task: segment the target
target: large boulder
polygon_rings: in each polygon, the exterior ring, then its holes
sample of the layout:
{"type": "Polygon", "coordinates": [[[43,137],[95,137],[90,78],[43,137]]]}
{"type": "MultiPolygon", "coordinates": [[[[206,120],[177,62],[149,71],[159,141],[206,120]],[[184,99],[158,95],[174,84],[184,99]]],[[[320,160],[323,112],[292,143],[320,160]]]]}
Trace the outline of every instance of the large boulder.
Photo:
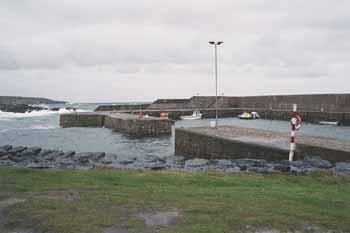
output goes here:
{"type": "Polygon", "coordinates": [[[336,166],[335,169],[337,174],[340,175],[350,175],[350,163],[342,162],[338,162],[337,164],[336,162],[336,166]]]}
{"type": "Polygon", "coordinates": [[[32,157],[38,155],[42,149],[39,147],[30,147],[17,154],[17,156],[24,157],[32,157]]]}
{"type": "Polygon", "coordinates": [[[177,169],[181,169],[184,168],[185,164],[185,157],[181,156],[168,156],[170,157],[166,157],[165,160],[169,167],[177,169]]]}
{"type": "Polygon", "coordinates": [[[9,154],[16,155],[27,149],[27,147],[20,146],[18,147],[13,147],[9,150],[8,151],[9,154]]]}
{"type": "Polygon", "coordinates": [[[117,159],[117,155],[112,153],[106,153],[104,157],[100,160],[100,163],[105,164],[117,164],[118,160],[117,159]]]}
{"type": "Polygon", "coordinates": [[[134,156],[118,156],[117,159],[117,163],[123,165],[129,165],[135,163],[135,161],[138,159],[134,156]]]}
{"type": "Polygon", "coordinates": [[[334,167],[334,165],[330,162],[327,160],[325,160],[318,156],[311,156],[313,157],[308,156],[306,158],[305,156],[303,163],[304,167],[312,167],[324,169],[328,169],[334,167]]]}
{"type": "Polygon", "coordinates": [[[94,153],[92,152],[82,152],[80,153],[76,153],[73,157],[73,161],[74,161],[80,164],[86,164],[90,163],[94,156],[94,153]]]}
{"type": "Polygon", "coordinates": [[[233,161],[236,165],[242,169],[240,170],[249,170],[249,168],[254,167],[268,167],[268,164],[266,160],[258,159],[237,159],[233,161]]]}
{"type": "Polygon", "coordinates": [[[208,168],[209,164],[209,160],[197,158],[193,159],[191,159],[186,161],[185,164],[184,168],[187,169],[191,170],[194,169],[206,170],[208,168]]]}

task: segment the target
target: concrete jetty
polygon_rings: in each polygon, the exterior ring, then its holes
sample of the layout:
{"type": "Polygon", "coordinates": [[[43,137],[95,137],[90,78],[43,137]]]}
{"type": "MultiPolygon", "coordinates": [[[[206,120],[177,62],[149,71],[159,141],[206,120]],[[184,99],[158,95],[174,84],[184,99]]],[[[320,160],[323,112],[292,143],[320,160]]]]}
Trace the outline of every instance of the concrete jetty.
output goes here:
{"type": "Polygon", "coordinates": [[[171,134],[171,129],[174,122],[171,120],[166,119],[162,119],[155,117],[149,117],[123,113],[111,112],[75,112],[77,113],[61,114],[60,117],[60,126],[65,128],[70,127],[104,127],[112,129],[118,132],[126,133],[131,135],[138,136],[155,136],[165,134],[171,134]]]}
{"type": "MultiPolygon", "coordinates": [[[[284,160],[288,160],[290,136],[289,133],[283,133],[257,129],[244,128],[229,126],[222,126],[217,129],[208,127],[184,128],[175,129],[175,154],[184,156],[188,158],[223,159],[236,159],[247,158],[264,159],[268,161],[284,160]]],[[[300,160],[307,156],[318,156],[331,162],[350,161],[350,142],[328,138],[301,136],[297,136],[297,144],[295,160],[300,160]]]]}

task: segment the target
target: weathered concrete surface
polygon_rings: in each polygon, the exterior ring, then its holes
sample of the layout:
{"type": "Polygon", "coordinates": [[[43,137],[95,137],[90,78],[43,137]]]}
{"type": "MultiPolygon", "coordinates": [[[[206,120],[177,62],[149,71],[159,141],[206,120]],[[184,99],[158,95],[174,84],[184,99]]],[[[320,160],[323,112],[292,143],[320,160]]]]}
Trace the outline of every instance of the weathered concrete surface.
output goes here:
{"type": "MultiPolygon", "coordinates": [[[[264,159],[268,161],[284,160],[288,159],[290,136],[287,134],[270,131],[244,128],[229,126],[224,126],[217,129],[205,127],[178,129],[175,130],[175,153],[190,158],[221,159],[236,159],[245,158],[264,159]]],[[[350,160],[350,142],[327,138],[310,137],[302,136],[297,136],[297,150],[295,159],[302,159],[307,156],[319,156],[322,158],[333,162],[350,160]]]]}
{"type": "Polygon", "coordinates": [[[158,118],[154,117],[144,117],[140,118],[139,116],[131,114],[111,112],[86,112],[82,113],[78,113],[60,114],[60,127],[104,127],[112,129],[116,131],[126,133],[137,136],[154,136],[164,134],[171,134],[171,130],[173,122],[172,120],[162,120],[158,118]]]}

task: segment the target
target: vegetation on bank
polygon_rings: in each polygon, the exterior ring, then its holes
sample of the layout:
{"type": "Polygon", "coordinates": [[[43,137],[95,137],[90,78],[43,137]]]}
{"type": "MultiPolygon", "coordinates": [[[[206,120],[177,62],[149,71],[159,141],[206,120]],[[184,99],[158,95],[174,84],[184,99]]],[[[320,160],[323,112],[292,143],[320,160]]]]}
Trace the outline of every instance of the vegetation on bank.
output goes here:
{"type": "Polygon", "coordinates": [[[316,232],[321,229],[348,232],[350,228],[350,177],[334,177],[321,174],[315,174],[307,176],[240,174],[231,175],[216,173],[187,173],[167,171],[156,172],[152,171],[102,170],[47,169],[41,170],[5,167],[0,167],[0,232],[10,229],[30,229],[42,232],[57,232],[61,233],[84,232],[88,233],[105,232],[107,228],[114,232],[139,232],[252,232],[263,229],[277,229],[283,231],[292,231],[296,230],[316,232]],[[165,224],[147,224],[140,216],[146,213],[159,213],[176,210],[180,214],[176,219],[165,224]],[[5,200],[22,200],[11,204],[5,200]]]}

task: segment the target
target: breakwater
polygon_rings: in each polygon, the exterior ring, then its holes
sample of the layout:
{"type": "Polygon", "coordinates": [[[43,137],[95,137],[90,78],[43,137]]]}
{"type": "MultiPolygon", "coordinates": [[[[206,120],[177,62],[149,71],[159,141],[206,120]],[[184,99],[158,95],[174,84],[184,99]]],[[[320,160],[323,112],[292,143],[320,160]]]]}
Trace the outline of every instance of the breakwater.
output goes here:
{"type": "MultiPolygon", "coordinates": [[[[297,104],[299,114],[305,122],[318,123],[322,121],[336,122],[340,125],[350,126],[350,94],[320,94],[318,95],[286,95],[264,96],[250,96],[240,97],[220,96],[218,99],[219,117],[235,117],[246,111],[251,112],[256,110],[263,119],[284,120],[290,120],[290,114],[293,104],[297,104]]],[[[188,99],[159,99],[150,104],[144,105],[141,108],[144,113],[158,118],[161,112],[168,112],[171,119],[178,120],[183,115],[191,115],[194,110],[200,110],[203,114],[203,118],[211,118],[215,117],[215,112],[216,100],[214,96],[195,96],[188,99]]],[[[130,113],[141,110],[136,105],[112,105],[108,106],[100,106],[95,111],[111,111],[115,110],[130,113]]]]}
{"type": "Polygon", "coordinates": [[[109,112],[86,112],[82,113],[78,113],[60,114],[60,126],[64,128],[73,127],[104,127],[112,129],[118,132],[126,133],[131,135],[138,136],[154,136],[166,134],[171,134],[171,129],[173,124],[173,120],[164,120],[154,117],[140,117],[136,115],[123,113],[109,112]]]}
{"type": "MultiPolygon", "coordinates": [[[[275,110],[255,108],[218,108],[218,114],[220,118],[232,117],[236,117],[243,112],[258,112],[262,119],[279,120],[285,120],[289,121],[291,117],[291,110],[275,110]]],[[[338,121],[338,125],[350,126],[350,112],[330,112],[302,111],[298,111],[298,113],[301,117],[304,122],[314,123],[318,123],[321,121],[327,121],[334,122],[338,121]]],[[[186,115],[191,115],[195,109],[162,109],[154,110],[146,109],[141,112],[150,116],[159,117],[162,112],[168,113],[170,118],[174,120],[179,120],[181,116],[186,115]]],[[[215,118],[215,108],[209,108],[205,109],[199,109],[203,115],[202,118],[215,118]]],[[[135,112],[126,110],[119,112],[130,113],[135,112]]]]}
{"type": "Polygon", "coordinates": [[[161,170],[166,169],[182,171],[214,171],[228,173],[240,173],[244,172],[267,173],[286,173],[299,175],[303,175],[313,171],[326,170],[335,175],[350,175],[350,163],[339,162],[335,163],[316,157],[308,157],[301,161],[275,161],[269,162],[262,159],[232,159],[234,160],[222,159],[209,160],[205,159],[188,159],[178,156],[171,156],[164,158],[153,156],[143,159],[133,156],[125,157],[114,153],[94,152],[83,152],[51,150],[38,147],[27,147],[6,145],[0,147],[0,166],[11,166],[42,169],[45,168],[73,168],[82,169],[105,168],[135,169],[161,170]]]}
{"type": "MultiPolygon", "coordinates": [[[[175,130],[175,154],[182,155],[188,158],[221,159],[238,159],[245,158],[264,159],[269,161],[286,160],[289,153],[289,135],[272,131],[228,126],[222,126],[217,129],[205,127],[199,127],[183,129],[179,128],[175,130]]],[[[318,156],[324,159],[334,162],[346,161],[350,160],[350,145],[348,141],[339,140],[328,138],[297,136],[297,147],[295,160],[301,160],[309,156],[318,156]]]]}

